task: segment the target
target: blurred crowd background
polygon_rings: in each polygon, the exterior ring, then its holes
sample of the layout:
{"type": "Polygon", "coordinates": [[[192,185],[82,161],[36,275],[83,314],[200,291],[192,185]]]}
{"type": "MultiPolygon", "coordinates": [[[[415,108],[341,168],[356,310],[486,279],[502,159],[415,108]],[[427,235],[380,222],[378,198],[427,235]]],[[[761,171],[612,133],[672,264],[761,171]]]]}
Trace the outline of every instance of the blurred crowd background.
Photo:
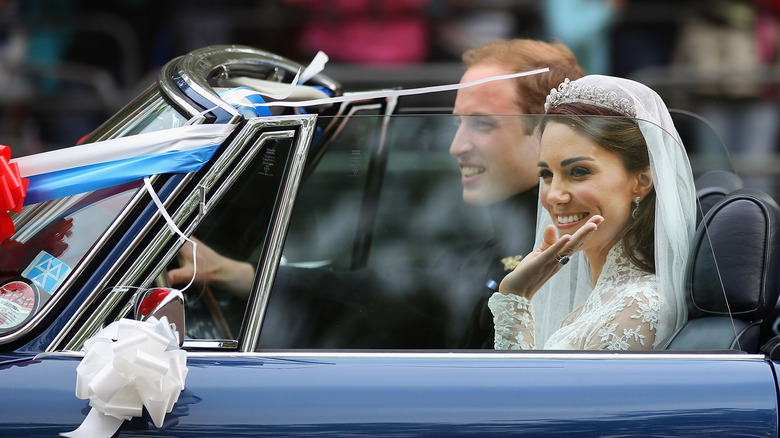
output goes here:
{"type": "MultiPolygon", "coordinates": [[[[0,0],[0,143],[11,146],[16,156],[72,145],[153,82],[160,68],[169,60],[194,49],[213,44],[242,44],[273,52],[306,65],[320,49],[331,58],[325,72],[352,91],[386,87],[410,87],[456,83],[461,76],[460,56],[464,50],[498,38],[523,37],[562,41],[574,51],[587,73],[611,74],[636,79],[656,89],[671,107],[694,112],[708,119],[728,144],[741,173],[773,185],[780,173],[778,138],[780,71],[778,67],[780,0],[210,0],[0,0]]],[[[427,106],[450,106],[451,96],[428,96],[427,106]]]]}

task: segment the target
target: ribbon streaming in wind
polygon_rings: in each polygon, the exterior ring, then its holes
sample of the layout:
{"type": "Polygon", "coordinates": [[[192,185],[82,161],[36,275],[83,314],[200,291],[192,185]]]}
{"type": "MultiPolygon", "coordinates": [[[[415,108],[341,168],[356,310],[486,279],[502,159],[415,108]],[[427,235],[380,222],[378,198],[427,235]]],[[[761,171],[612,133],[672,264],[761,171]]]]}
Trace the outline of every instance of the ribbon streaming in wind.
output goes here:
{"type": "MultiPolygon", "coordinates": [[[[378,90],[380,91],[357,92],[346,95],[318,99],[298,101],[271,101],[255,104],[258,107],[289,107],[293,108],[326,105],[330,104],[348,102],[377,98],[387,98],[453,91],[495,81],[524,77],[548,72],[549,68],[546,67],[529,71],[503,75],[499,75],[481,79],[455,84],[441,85],[408,89],[378,90]]],[[[291,86],[295,86],[294,82],[291,86]]]]}
{"type": "Polygon", "coordinates": [[[17,166],[22,177],[30,179],[25,204],[31,204],[117,185],[162,173],[185,173],[199,170],[209,159],[232,131],[236,125],[207,124],[185,126],[81,145],[18,158],[11,161],[11,165],[17,166]]]}

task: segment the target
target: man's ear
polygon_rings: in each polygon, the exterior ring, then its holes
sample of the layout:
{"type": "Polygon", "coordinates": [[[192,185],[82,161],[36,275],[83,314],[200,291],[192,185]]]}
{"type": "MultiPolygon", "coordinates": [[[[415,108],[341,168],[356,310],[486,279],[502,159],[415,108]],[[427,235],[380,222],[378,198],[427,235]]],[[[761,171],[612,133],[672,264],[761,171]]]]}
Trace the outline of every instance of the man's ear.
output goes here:
{"type": "Polygon", "coordinates": [[[637,195],[643,198],[652,190],[653,186],[653,182],[652,177],[649,166],[643,170],[638,172],[636,175],[635,183],[633,188],[633,192],[637,195]]]}

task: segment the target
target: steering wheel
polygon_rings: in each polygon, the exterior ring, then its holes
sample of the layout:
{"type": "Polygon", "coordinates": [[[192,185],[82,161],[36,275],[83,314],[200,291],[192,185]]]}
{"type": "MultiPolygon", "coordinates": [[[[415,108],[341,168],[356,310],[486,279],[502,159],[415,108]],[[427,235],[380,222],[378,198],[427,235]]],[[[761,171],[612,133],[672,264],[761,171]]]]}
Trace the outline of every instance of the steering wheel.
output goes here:
{"type": "MultiPolygon", "coordinates": [[[[220,339],[235,339],[234,335],[229,325],[221,307],[215,297],[213,292],[208,284],[193,284],[185,293],[185,309],[189,311],[190,319],[202,313],[206,313],[211,324],[206,325],[202,319],[198,318],[193,322],[185,323],[185,328],[187,335],[201,339],[203,338],[220,339]]],[[[168,269],[166,266],[155,280],[155,285],[162,287],[171,287],[168,278],[168,269]]]]}

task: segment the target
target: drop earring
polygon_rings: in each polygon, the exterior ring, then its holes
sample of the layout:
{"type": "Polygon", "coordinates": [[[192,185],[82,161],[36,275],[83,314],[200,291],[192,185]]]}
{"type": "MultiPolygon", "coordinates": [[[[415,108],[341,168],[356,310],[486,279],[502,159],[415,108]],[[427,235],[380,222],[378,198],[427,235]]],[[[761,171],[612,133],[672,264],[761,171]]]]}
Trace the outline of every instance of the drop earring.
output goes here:
{"type": "Polygon", "coordinates": [[[634,204],[635,206],[631,214],[632,218],[635,219],[636,219],[638,215],[638,211],[641,199],[641,197],[637,196],[634,201],[634,204]]]}

